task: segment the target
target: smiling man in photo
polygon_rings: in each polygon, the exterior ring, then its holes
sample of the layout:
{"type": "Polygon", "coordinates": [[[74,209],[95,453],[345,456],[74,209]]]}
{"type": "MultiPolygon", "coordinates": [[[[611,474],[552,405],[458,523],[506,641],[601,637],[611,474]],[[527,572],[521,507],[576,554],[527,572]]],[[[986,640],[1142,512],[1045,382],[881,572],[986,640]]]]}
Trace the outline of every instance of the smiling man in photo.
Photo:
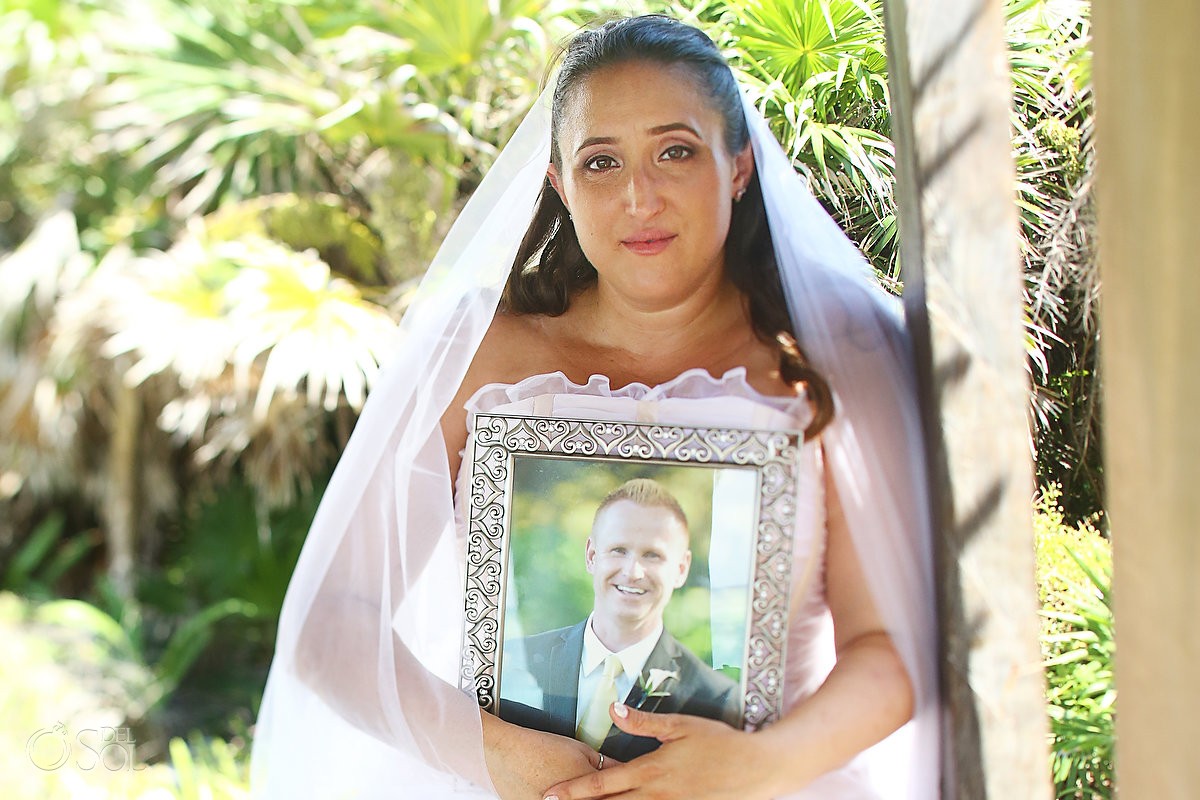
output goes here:
{"type": "Polygon", "coordinates": [[[499,714],[511,722],[580,739],[606,755],[624,761],[658,748],[657,740],[631,736],[612,726],[607,708],[617,700],[642,710],[696,715],[740,725],[741,697],[738,684],[704,663],[665,630],[662,615],[674,591],[685,584],[691,567],[690,536],[686,516],[676,499],[660,484],[650,479],[634,479],[623,484],[606,496],[597,509],[585,550],[585,566],[592,579],[594,602],[592,613],[581,623],[507,643],[504,654],[517,658],[542,691],[541,708],[501,699],[499,714]]]}

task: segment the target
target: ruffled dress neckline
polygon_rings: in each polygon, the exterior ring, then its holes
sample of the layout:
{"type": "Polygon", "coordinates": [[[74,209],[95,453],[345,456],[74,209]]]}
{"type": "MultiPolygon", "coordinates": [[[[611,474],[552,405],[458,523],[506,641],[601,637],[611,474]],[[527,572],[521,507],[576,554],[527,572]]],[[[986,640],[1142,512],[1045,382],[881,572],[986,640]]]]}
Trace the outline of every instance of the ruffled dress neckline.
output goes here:
{"type": "Polygon", "coordinates": [[[812,410],[803,391],[791,396],[766,395],[749,384],[745,367],[738,366],[728,370],[718,378],[701,368],[689,369],[671,380],[652,386],[636,381],[614,389],[608,376],[594,374],[580,385],[560,371],[536,374],[513,384],[493,383],[482,386],[465,404],[469,416],[501,409],[511,413],[528,413],[540,416],[569,416],[573,410],[589,418],[595,414],[604,419],[622,416],[638,421],[691,425],[700,423],[738,427],[802,429],[811,418],[812,410]]]}

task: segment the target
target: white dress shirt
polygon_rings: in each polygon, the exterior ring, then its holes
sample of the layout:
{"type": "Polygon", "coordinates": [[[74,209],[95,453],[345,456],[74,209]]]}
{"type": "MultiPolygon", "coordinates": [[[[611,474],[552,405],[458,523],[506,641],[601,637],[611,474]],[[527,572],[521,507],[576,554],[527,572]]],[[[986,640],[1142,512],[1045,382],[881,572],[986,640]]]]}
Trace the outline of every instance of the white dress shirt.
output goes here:
{"type": "MultiPolygon", "coordinates": [[[[583,645],[577,690],[577,702],[574,723],[578,726],[592,696],[598,687],[603,675],[603,664],[606,657],[613,653],[598,638],[593,630],[593,620],[590,614],[584,629],[583,645]]],[[[649,636],[615,653],[621,661],[623,671],[615,680],[618,698],[623,701],[634,686],[663,631],[661,622],[649,636]]]]}

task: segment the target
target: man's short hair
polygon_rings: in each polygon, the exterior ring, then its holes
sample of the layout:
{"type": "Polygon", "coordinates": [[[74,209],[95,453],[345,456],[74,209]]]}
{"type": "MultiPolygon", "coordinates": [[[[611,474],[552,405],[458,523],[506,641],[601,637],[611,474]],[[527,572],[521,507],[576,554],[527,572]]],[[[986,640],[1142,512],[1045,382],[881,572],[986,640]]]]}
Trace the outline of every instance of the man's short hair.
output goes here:
{"type": "Polygon", "coordinates": [[[679,520],[686,532],[690,531],[686,515],[678,501],[663,485],[653,479],[643,478],[636,478],[623,483],[604,497],[598,507],[593,520],[593,526],[603,510],[609,506],[621,500],[628,500],[640,506],[665,508],[679,520]]]}

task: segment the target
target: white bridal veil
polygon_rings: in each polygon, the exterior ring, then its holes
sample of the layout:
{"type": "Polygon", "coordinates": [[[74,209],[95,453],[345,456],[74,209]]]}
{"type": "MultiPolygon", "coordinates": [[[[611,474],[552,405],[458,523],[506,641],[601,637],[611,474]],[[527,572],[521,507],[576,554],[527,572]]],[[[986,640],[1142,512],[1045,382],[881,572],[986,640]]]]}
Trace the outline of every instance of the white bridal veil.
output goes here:
{"type": "MultiPolygon", "coordinates": [[[[484,763],[477,701],[458,687],[463,623],[464,570],[452,504],[451,482],[439,425],[496,310],[503,285],[529,221],[550,159],[550,92],[531,110],[450,231],[400,328],[401,351],[373,391],[318,510],[283,605],[276,652],[255,734],[252,777],[255,796],[273,798],[494,798],[484,763]]],[[[864,756],[884,797],[922,800],[937,797],[938,731],[933,595],[925,471],[911,357],[899,307],[878,288],[863,258],[807,190],[757,111],[747,101],[745,109],[782,279],[798,341],[835,392],[836,417],[822,436],[827,457],[874,598],[917,687],[915,720],[864,756]]]]}

